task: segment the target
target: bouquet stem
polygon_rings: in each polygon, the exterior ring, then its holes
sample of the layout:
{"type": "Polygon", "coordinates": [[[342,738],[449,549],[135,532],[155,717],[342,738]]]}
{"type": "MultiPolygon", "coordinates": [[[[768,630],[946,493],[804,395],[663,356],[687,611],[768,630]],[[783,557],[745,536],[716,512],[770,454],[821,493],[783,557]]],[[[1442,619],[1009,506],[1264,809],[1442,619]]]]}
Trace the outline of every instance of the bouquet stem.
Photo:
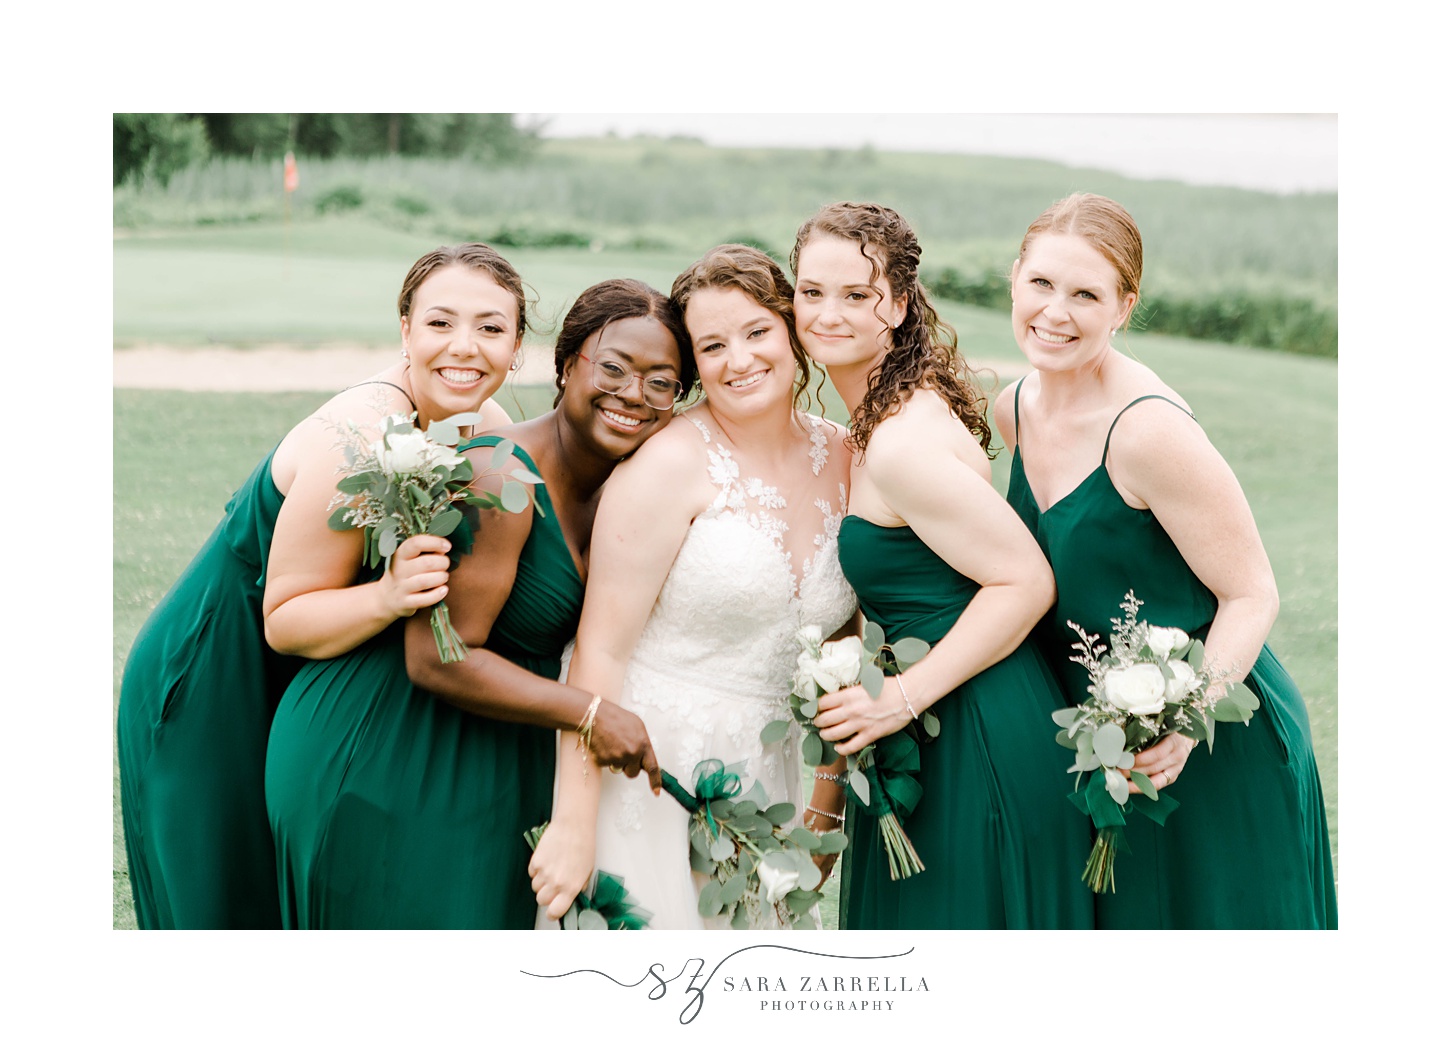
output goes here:
{"type": "Polygon", "coordinates": [[[1118,827],[1107,827],[1097,831],[1096,838],[1085,868],[1082,878],[1096,894],[1115,891],[1114,882],[1114,862],[1117,846],[1118,827]]]}
{"type": "Polygon", "coordinates": [[[923,871],[925,867],[894,813],[889,812],[879,817],[880,829],[888,858],[890,876],[892,880],[896,881],[923,871]]]}
{"type": "Polygon", "coordinates": [[[446,664],[461,661],[467,657],[468,647],[451,624],[448,606],[441,602],[431,612],[430,621],[440,661],[446,664]]]}

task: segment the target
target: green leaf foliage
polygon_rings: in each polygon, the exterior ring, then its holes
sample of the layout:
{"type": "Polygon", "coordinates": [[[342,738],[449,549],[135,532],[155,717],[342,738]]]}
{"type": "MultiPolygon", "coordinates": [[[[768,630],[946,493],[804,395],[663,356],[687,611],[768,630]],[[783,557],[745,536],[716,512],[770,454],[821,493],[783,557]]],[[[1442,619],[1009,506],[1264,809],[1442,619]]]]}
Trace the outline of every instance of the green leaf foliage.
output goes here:
{"type": "Polygon", "coordinates": [[[503,509],[511,513],[522,513],[530,504],[530,497],[527,491],[521,485],[510,483],[504,485],[500,493],[500,499],[503,509]]]}
{"type": "Polygon", "coordinates": [[[865,805],[869,806],[871,802],[870,787],[868,780],[865,774],[857,769],[849,773],[849,783],[859,800],[865,805]]]}
{"type": "Polygon", "coordinates": [[[515,449],[514,443],[506,439],[496,445],[491,456],[489,465],[491,470],[501,471],[512,457],[515,449]]]}
{"type": "Polygon", "coordinates": [[[827,762],[822,741],[815,730],[807,730],[803,735],[802,745],[803,759],[807,766],[816,767],[827,762]]]}
{"type": "Polygon", "coordinates": [[[885,642],[885,633],[879,624],[869,620],[864,623],[863,634],[863,641],[864,653],[874,658],[885,642]]]}
{"type": "Polygon", "coordinates": [[[1115,764],[1124,750],[1125,732],[1116,724],[1108,722],[1098,728],[1093,736],[1092,747],[1096,756],[1105,764],[1115,764]]]}
{"type": "Polygon", "coordinates": [[[794,805],[789,802],[779,802],[768,807],[764,813],[767,820],[774,825],[783,825],[795,815],[796,810],[794,805]]]}
{"type": "Polygon", "coordinates": [[[579,912],[577,922],[577,930],[608,930],[608,922],[601,913],[593,909],[586,909],[579,912]]]}
{"type": "Polygon", "coordinates": [[[923,729],[929,739],[935,739],[940,735],[941,727],[940,722],[936,715],[930,711],[924,711],[921,717],[921,721],[923,729]]]}
{"type": "Polygon", "coordinates": [[[701,916],[709,918],[719,914],[723,907],[722,897],[723,886],[719,881],[712,879],[704,885],[698,899],[698,911],[701,916]]]}
{"type": "Polygon", "coordinates": [[[872,699],[876,699],[880,696],[884,686],[884,675],[880,667],[871,661],[862,665],[859,682],[872,699]]]}
{"type": "Polygon", "coordinates": [[[449,536],[457,527],[462,520],[462,513],[455,509],[447,509],[434,517],[430,522],[427,529],[427,534],[443,537],[449,536]]]}
{"type": "Polygon", "coordinates": [[[905,668],[926,656],[931,647],[927,642],[915,637],[906,637],[892,644],[891,649],[894,656],[900,667],[905,668]]]}
{"type": "Polygon", "coordinates": [[[767,724],[760,733],[760,740],[763,745],[768,745],[779,742],[786,738],[789,733],[791,722],[786,720],[776,720],[767,724]]]}
{"type": "Polygon", "coordinates": [[[1142,772],[1134,770],[1130,772],[1130,780],[1139,787],[1148,798],[1156,801],[1159,799],[1157,789],[1152,783],[1147,775],[1142,772]]]}
{"type": "Polygon", "coordinates": [[[848,839],[845,833],[838,831],[823,833],[819,838],[817,854],[835,854],[845,850],[848,845],[848,839]]]}

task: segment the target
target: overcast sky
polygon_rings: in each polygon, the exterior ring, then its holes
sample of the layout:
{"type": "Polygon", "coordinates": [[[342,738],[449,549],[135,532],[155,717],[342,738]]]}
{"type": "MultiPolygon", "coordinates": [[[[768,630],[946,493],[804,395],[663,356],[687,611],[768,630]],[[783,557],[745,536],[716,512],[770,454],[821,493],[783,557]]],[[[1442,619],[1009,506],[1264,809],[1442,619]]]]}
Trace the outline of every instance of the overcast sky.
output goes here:
{"type": "Polygon", "coordinates": [[[1169,179],[1277,191],[1335,191],[1337,187],[1337,118],[1333,115],[1169,114],[618,114],[542,113],[546,136],[593,136],[613,131],[625,137],[639,133],[692,135],[718,146],[794,146],[857,148],[869,143],[876,149],[973,153],[1051,159],[1077,166],[1105,169],[1136,177],[1169,179]]]}

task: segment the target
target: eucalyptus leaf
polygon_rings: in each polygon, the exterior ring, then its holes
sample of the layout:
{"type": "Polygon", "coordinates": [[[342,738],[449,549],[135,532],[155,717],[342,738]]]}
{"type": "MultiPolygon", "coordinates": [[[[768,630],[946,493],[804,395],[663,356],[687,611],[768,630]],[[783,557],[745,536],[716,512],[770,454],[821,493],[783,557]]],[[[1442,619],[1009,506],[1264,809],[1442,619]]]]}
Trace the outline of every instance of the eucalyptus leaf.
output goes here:
{"type": "Polygon", "coordinates": [[[820,841],[817,835],[803,826],[797,826],[790,832],[789,837],[798,847],[807,852],[815,851],[819,847],[820,841]]]}
{"type": "Polygon", "coordinates": [[[848,839],[845,833],[838,831],[824,833],[820,835],[816,854],[835,854],[845,850],[848,845],[848,839]]]}
{"type": "Polygon", "coordinates": [[[794,804],[787,802],[779,802],[768,807],[763,814],[774,825],[783,825],[795,816],[796,810],[794,804]]]}
{"type": "Polygon", "coordinates": [[[891,650],[900,667],[905,668],[925,657],[932,648],[925,640],[913,637],[907,637],[891,644],[891,650]]]}
{"type": "Polygon", "coordinates": [[[809,891],[817,887],[822,881],[821,872],[809,856],[805,856],[800,868],[798,887],[809,891]]]}
{"type": "Polygon", "coordinates": [[[454,531],[462,520],[462,513],[454,509],[447,509],[432,519],[427,529],[428,534],[441,537],[447,537],[454,531]]]}
{"type": "Polygon", "coordinates": [[[884,685],[884,675],[880,667],[874,663],[869,662],[862,665],[859,682],[871,698],[875,699],[880,696],[884,685]]]}
{"type": "MultiPolygon", "coordinates": [[[[475,427],[481,423],[482,417],[480,413],[472,411],[464,411],[445,418],[440,423],[453,425],[458,428],[467,427],[475,427]]],[[[432,425],[430,425],[430,438],[431,436],[432,425]]]]}
{"type": "Polygon", "coordinates": [[[862,641],[865,653],[873,657],[878,653],[885,642],[885,633],[879,624],[868,620],[864,624],[862,641]]]}
{"type": "Polygon", "coordinates": [[[719,881],[712,879],[704,885],[698,899],[698,913],[704,917],[711,917],[716,915],[721,911],[723,904],[721,900],[722,885],[719,881]]]}
{"type": "Polygon", "coordinates": [[[1053,711],[1050,716],[1053,722],[1066,729],[1070,727],[1077,718],[1080,712],[1079,707],[1065,707],[1053,711]]]}
{"type": "Polygon", "coordinates": [[[1202,641],[1193,638],[1185,656],[1186,663],[1198,673],[1202,672],[1204,660],[1204,647],[1202,641]]]}
{"type": "Polygon", "coordinates": [[[929,739],[935,739],[940,735],[941,727],[939,719],[931,710],[922,712],[921,721],[923,729],[929,739]]]}
{"type": "Polygon", "coordinates": [[[572,905],[566,912],[561,919],[561,930],[574,930],[578,929],[578,925],[579,911],[577,907],[572,905]]]}
{"type": "Polygon", "coordinates": [[[515,448],[514,442],[504,439],[496,445],[490,459],[489,466],[491,470],[499,471],[509,462],[513,455],[515,448]]]}
{"type": "Polygon", "coordinates": [[[328,528],[333,531],[349,531],[356,527],[352,523],[347,516],[350,510],[348,506],[338,507],[328,518],[328,528]]]}
{"type": "Polygon", "coordinates": [[[609,926],[605,917],[595,909],[586,909],[579,912],[577,930],[608,930],[609,926]]]}
{"type": "Polygon", "coordinates": [[[1117,771],[1109,771],[1104,773],[1107,787],[1109,794],[1118,804],[1122,805],[1126,803],[1129,797],[1128,784],[1127,780],[1117,771]]]}
{"type": "Polygon", "coordinates": [[[1104,764],[1113,764],[1117,762],[1124,749],[1125,736],[1123,729],[1113,722],[1107,722],[1099,727],[1093,737],[1092,744],[1094,752],[1104,764]]]}
{"type": "Polygon", "coordinates": [[[540,484],[544,481],[542,477],[525,468],[515,468],[509,472],[509,476],[518,482],[530,485],[540,484]]]}
{"type": "Polygon", "coordinates": [[[810,719],[814,718],[819,711],[819,701],[816,697],[811,699],[802,700],[799,708],[801,713],[805,718],[810,719]]]}
{"type": "Polygon", "coordinates": [[[710,846],[710,857],[717,862],[723,862],[728,860],[735,854],[735,843],[727,832],[723,831],[710,846]]]}
{"type": "Polygon", "coordinates": [[[1159,799],[1157,789],[1152,783],[1147,775],[1142,772],[1134,770],[1130,772],[1130,780],[1139,787],[1148,798],[1156,801],[1159,799]]]}
{"type": "Polygon", "coordinates": [[[738,873],[723,883],[719,897],[723,906],[729,906],[741,899],[745,892],[749,883],[748,875],[744,873],[738,873]]]}
{"type": "Polygon", "coordinates": [[[826,763],[822,741],[816,731],[808,730],[803,734],[802,747],[803,760],[807,766],[816,767],[826,763]]]}
{"type": "Polygon", "coordinates": [[[1069,749],[1077,749],[1077,743],[1075,739],[1071,737],[1066,729],[1058,732],[1055,737],[1058,744],[1069,749]]]}
{"type": "Polygon", "coordinates": [[[748,801],[756,808],[766,805],[768,800],[764,785],[760,780],[754,780],[744,795],[738,802],[748,801]]]}
{"type": "Polygon", "coordinates": [[[441,445],[454,446],[458,444],[460,432],[459,427],[448,421],[432,421],[428,426],[426,434],[429,439],[441,445]]]}
{"type": "Polygon", "coordinates": [[[713,871],[715,863],[710,859],[709,855],[698,850],[692,841],[690,849],[690,862],[692,870],[707,876],[713,871]]]}
{"type": "Polygon", "coordinates": [[[382,558],[388,558],[393,555],[400,543],[396,527],[389,527],[385,525],[379,527],[377,532],[378,552],[382,558]]]}
{"type": "Polygon", "coordinates": [[[530,498],[523,486],[515,483],[507,483],[501,488],[500,499],[503,509],[511,513],[521,513],[529,506],[530,498]]]}
{"type": "Polygon", "coordinates": [[[790,730],[791,722],[786,720],[776,720],[767,724],[760,733],[760,740],[763,746],[779,742],[786,738],[790,730]]]}
{"type": "Polygon", "coordinates": [[[738,815],[739,805],[727,799],[720,799],[709,802],[710,813],[719,821],[730,819],[738,815]]]}
{"type": "Polygon", "coordinates": [[[794,871],[797,867],[795,860],[789,852],[782,850],[767,851],[763,859],[764,863],[784,872],[794,871]]]}
{"type": "Polygon", "coordinates": [[[711,849],[711,839],[708,832],[705,828],[692,826],[690,833],[690,842],[693,851],[698,852],[703,856],[709,857],[711,849]]]}
{"type": "Polygon", "coordinates": [[[865,774],[860,771],[852,771],[849,775],[849,782],[858,799],[865,805],[870,806],[871,799],[869,782],[865,774]]]}
{"type": "Polygon", "coordinates": [[[731,918],[730,923],[732,929],[739,930],[750,928],[749,909],[745,903],[740,903],[737,906],[731,918]]]}
{"type": "Polygon", "coordinates": [[[371,488],[376,472],[369,471],[346,476],[337,483],[337,491],[350,495],[354,495],[365,492],[371,488]]]}
{"type": "Polygon", "coordinates": [[[733,817],[740,818],[744,818],[757,815],[760,809],[755,801],[743,799],[737,799],[733,804],[733,817]]]}

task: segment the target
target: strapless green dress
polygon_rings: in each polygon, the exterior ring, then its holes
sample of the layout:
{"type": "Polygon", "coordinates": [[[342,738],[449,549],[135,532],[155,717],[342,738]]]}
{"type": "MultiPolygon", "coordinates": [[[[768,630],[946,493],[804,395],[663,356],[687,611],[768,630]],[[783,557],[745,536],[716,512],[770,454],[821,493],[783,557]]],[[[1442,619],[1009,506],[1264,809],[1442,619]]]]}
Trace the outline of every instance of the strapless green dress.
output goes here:
{"type": "Polygon", "coordinates": [[[264,758],[273,712],[302,660],[272,652],[264,637],[262,614],[263,582],[276,519],[284,498],[272,481],[270,452],[226,505],[226,515],[138,632],[125,664],[118,707],[117,743],[124,836],[137,921],[141,929],[280,928],[274,852],[263,799],[264,758]]]}
{"type": "MultiPolygon", "coordinates": [[[[1139,815],[1129,815],[1115,865],[1116,892],[1096,896],[1096,925],[1101,928],[1147,929],[1272,928],[1335,928],[1337,917],[1330,840],[1306,707],[1298,688],[1266,644],[1245,681],[1262,703],[1248,724],[1219,724],[1212,754],[1202,745],[1192,753],[1182,775],[1167,791],[1181,803],[1162,827],[1139,815]]],[[[1069,662],[1074,635],[1066,625],[1070,620],[1106,637],[1129,589],[1144,603],[1139,618],[1156,625],[1177,627],[1202,640],[1216,614],[1216,598],[1196,577],[1152,512],[1129,507],[1114,487],[1105,468],[1111,424],[1099,468],[1045,512],[1038,507],[1024,473],[1024,419],[1015,402],[1017,445],[1013,458],[1008,499],[1038,541],[1054,570],[1059,601],[1034,636],[1076,700],[1085,698],[1088,675],[1083,666],[1069,662]]],[[[1163,396],[1145,396],[1130,403],[1119,415],[1145,400],[1163,396]]]]}
{"type": "MultiPolygon", "coordinates": [[[[1071,753],[1057,744],[1051,715],[1063,698],[1054,675],[1034,646],[1025,643],[1003,660],[975,676],[932,705],[942,725],[939,737],[921,747],[919,780],[924,794],[903,825],[926,870],[898,881],[891,880],[877,819],[852,802],[848,807],[846,828],[850,842],[842,860],[840,921],[842,929],[1090,928],[1093,921],[1092,896],[1079,878],[1093,839],[1090,825],[1069,802],[1071,753]]],[[[849,514],[840,526],[839,549],[842,570],[857,593],[865,617],[883,627],[888,642],[911,636],[936,644],[951,628],[980,587],[941,559],[908,527],[883,527],[849,514]]]]}
{"type": "MultiPolygon", "coordinates": [[[[526,867],[530,854],[522,833],[550,817],[555,756],[555,731],[471,714],[411,684],[407,674],[400,620],[365,644],[337,659],[307,663],[288,689],[274,720],[266,763],[267,808],[276,842],[284,924],[290,928],[532,929],[537,907],[526,867]]],[[[536,515],[520,557],[515,583],[484,646],[541,676],[558,679],[563,648],[575,633],[585,589],[554,512],[546,487],[535,487],[543,515],[536,515]]],[[[495,445],[502,439],[483,435],[460,448],[495,445]]],[[[520,448],[516,456],[537,475],[538,469],[520,448]]],[[[476,544],[470,553],[487,554],[488,546],[476,544]]]]}

